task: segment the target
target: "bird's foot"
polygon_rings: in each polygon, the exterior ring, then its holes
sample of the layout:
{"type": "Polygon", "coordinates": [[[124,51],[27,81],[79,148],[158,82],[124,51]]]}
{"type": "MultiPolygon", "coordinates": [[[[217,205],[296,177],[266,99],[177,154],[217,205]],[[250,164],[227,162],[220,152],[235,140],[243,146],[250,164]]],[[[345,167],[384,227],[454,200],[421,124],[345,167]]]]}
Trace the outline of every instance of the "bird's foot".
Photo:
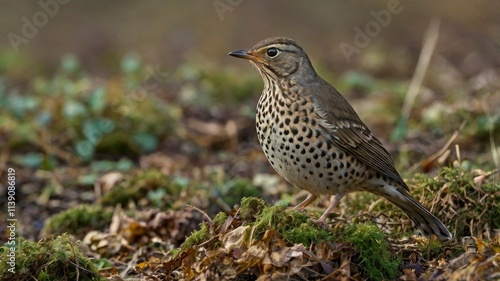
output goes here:
{"type": "Polygon", "coordinates": [[[331,227],[325,222],[325,221],[326,220],[321,218],[316,220],[316,219],[311,218],[310,220],[316,227],[331,231],[332,231],[331,227]]]}

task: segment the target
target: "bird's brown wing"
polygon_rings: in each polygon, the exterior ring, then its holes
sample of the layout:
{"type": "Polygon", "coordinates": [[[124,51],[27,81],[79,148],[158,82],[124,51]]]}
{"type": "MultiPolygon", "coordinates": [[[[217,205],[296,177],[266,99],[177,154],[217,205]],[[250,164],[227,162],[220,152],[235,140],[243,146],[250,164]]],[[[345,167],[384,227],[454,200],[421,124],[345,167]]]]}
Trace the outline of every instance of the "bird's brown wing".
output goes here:
{"type": "Polygon", "coordinates": [[[373,169],[397,182],[408,191],[409,189],[395,168],[393,162],[392,158],[380,141],[376,138],[362,121],[344,97],[337,92],[337,90],[323,80],[324,84],[317,88],[311,96],[314,103],[316,113],[323,122],[321,125],[325,128],[322,133],[324,137],[340,148],[346,153],[353,156],[357,159],[373,169]]]}

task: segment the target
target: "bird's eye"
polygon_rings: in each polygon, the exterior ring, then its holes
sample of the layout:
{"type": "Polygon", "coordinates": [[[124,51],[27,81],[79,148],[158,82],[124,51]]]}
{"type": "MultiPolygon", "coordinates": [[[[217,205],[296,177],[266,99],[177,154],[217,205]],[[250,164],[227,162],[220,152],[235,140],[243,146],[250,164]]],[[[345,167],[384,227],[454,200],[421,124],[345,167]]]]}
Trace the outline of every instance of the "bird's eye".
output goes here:
{"type": "Polygon", "coordinates": [[[267,55],[272,58],[278,55],[278,49],[277,49],[273,47],[268,49],[267,50],[267,55]]]}

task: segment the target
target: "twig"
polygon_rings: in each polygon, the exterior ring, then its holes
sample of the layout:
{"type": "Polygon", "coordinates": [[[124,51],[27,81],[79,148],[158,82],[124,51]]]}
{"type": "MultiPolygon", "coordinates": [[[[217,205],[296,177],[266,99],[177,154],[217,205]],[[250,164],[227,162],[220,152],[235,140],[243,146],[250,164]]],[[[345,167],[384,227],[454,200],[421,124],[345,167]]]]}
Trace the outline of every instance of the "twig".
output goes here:
{"type": "Polygon", "coordinates": [[[465,126],[467,122],[463,121],[458,129],[454,131],[454,132],[443,147],[438,151],[434,153],[425,159],[416,163],[409,168],[409,171],[413,171],[417,169],[418,167],[422,166],[426,163],[430,163],[434,161],[439,158],[442,154],[446,152],[453,143],[458,137],[461,131],[465,126]]]}
{"type": "Polygon", "coordinates": [[[408,120],[416,98],[420,90],[425,74],[427,70],[439,36],[440,18],[432,17],[425,38],[424,45],[417,64],[415,72],[410,83],[410,85],[406,95],[402,110],[402,115],[404,120],[408,120]]]}
{"type": "Polygon", "coordinates": [[[202,214],[202,216],[206,218],[210,225],[212,225],[212,220],[208,214],[202,210],[195,206],[191,205],[186,205],[186,207],[191,208],[197,211],[202,214]]]}

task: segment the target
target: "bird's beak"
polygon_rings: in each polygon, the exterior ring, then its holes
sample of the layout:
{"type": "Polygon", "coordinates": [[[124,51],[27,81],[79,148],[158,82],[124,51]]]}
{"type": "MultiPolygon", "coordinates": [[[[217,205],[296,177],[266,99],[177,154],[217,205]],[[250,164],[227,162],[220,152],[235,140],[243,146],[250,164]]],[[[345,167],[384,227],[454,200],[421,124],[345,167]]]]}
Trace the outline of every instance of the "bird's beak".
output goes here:
{"type": "Polygon", "coordinates": [[[235,51],[229,52],[228,55],[233,56],[239,58],[248,59],[250,60],[254,58],[255,57],[248,53],[248,50],[237,50],[235,51]]]}
{"type": "Polygon", "coordinates": [[[233,56],[239,58],[246,59],[252,61],[262,63],[266,63],[258,56],[257,56],[252,52],[248,50],[236,50],[238,51],[233,51],[228,53],[228,55],[233,56]]]}

